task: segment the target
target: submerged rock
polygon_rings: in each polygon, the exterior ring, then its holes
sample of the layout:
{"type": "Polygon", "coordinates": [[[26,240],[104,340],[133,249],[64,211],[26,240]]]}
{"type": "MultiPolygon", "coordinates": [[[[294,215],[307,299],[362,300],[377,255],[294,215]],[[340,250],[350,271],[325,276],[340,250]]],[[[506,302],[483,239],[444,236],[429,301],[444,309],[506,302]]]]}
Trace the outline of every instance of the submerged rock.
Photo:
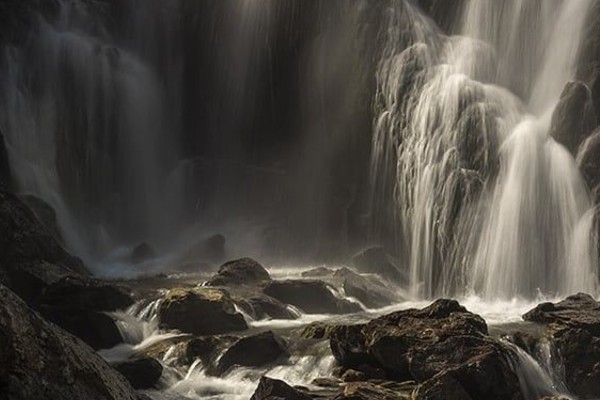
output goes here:
{"type": "Polygon", "coordinates": [[[438,300],[428,307],[420,310],[413,309],[396,312],[373,320],[367,324],[344,326],[338,326],[330,333],[330,345],[334,356],[341,365],[348,368],[354,368],[364,364],[383,369],[387,376],[401,382],[415,380],[431,388],[439,384],[429,381],[441,373],[450,373],[459,382],[462,390],[474,399],[482,399],[499,400],[520,398],[519,380],[510,366],[508,350],[488,336],[487,326],[482,318],[469,312],[454,300],[438,300]]]}
{"type": "Polygon", "coordinates": [[[27,307],[25,303],[4,286],[0,286],[0,383],[2,394],[12,400],[55,400],[59,399],[82,400],[136,400],[137,396],[134,390],[121,374],[112,369],[105,361],[90,348],[78,339],[54,325],[47,322],[35,312],[27,307]]]}
{"type": "Polygon", "coordinates": [[[271,331],[267,331],[259,334],[243,338],[239,340],[228,349],[219,360],[218,369],[223,373],[233,366],[260,367],[276,361],[276,360],[289,357],[289,353],[285,342],[271,331]]]}
{"type": "Polygon", "coordinates": [[[355,312],[361,309],[359,305],[346,300],[335,297],[328,285],[321,281],[311,280],[287,280],[283,281],[271,281],[264,289],[264,293],[284,303],[293,305],[310,314],[328,313],[333,314],[341,314],[355,312]]]}
{"type": "Polygon", "coordinates": [[[272,280],[271,279],[269,274],[263,266],[256,261],[250,258],[243,258],[236,260],[230,261],[222,265],[219,269],[218,273],[209,279],[206,285],[213,286],[254,285],[272,280]]]}
{"type": "Polygon", "coordinates": [[[163,368],[160,362],[153,358],[145,357],[116,363],[112,366],[128,380],[135,389],[148,389],[154,387],[162,375],[163,368]]]}
{"type": "Polygon", "coordinates": [[[251,398],[251,400],[276,400],[274,399],[283,400],[312,400],[312,397],[290,386],[286,383],[280,380],[270,378],[266,377],[262,377],[259,382],[257,388],[251,398]]]}
{"type": "Polygon", "coordinates": [[[591,399],[600,398],[600,303],[587,294],[581,293],[567,297],[564,301],[556,303],[542,303],[522,316],[528,321],[547,324],[546,334],[550,339],[559,356],[557,362],[561,364],[564,371],[565,382],[572,393],[583,398],[591,399]]]}
{"type": "Polygon", "coordinates": [[[161,326],[168,329],[176,329],[186,333],[198,335],[212,335],[245,330],[248,327],[242,315],[235,310],[234,302],[226,291],[212,288],[200,287],[189,289],[173,289],[168,292],[158,309],[158,318],[161,326]]]}
{"type": "Polygon", "coordinates": [[[296,315],[288,309],[286,305],[279,301],[266,295],[257,294],[253,294],[252,297],[237,301],[238,306],[247,314],[255,320],[276,319],[296,319],[296,315]]]}
{"type": "Polygon", "coordinates": [[[364,273],[373,273],[389,279],[397,283],[403,283],[407,281],[405,274],[397,267],[393,258],[386,253],[382,247],[371,247],[356,254],[353,258],[353,264],[357,271],[364,273]]]}

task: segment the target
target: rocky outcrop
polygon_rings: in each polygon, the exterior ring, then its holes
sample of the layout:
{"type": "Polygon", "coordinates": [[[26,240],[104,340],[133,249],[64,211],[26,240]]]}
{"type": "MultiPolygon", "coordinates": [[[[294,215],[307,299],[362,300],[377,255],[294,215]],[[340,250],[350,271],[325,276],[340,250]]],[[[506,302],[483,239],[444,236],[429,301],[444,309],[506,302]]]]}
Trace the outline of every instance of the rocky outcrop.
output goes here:
{"type": "Polygon", "coordinates": [[[283,381],[266,377],[262,377],[253,395],[252,394],[251,400],[272,400],[276,399],[285,400],[312,400],[312,397],[305,393],[293,388],[283,381]]]}
{"type": "Polygon", "coordinates": [[[563,366],[565,382],[572,393],[582,398],[591,399],[600,398],[600,303],[587,294],[579,293],[557,303],[542,303],[522,316],[525,320],[548,325],[546,334],[550,339],[560,358],[558,362],[563,366]]]}
{"type": "Polygon", "coordinates": [[[594,109],[594,105],[591,91],[585,83],[578,81],[567,83],[561,96],[559,103],[555,109],[552,117],[551,134],[554,139],[565,146],[573,155],[577,155],[577,150],[579,146],[594,129],[597,125],[597,117],[594,109]]]}
{"type": "Polygon", "coordinates": [[[147,357],[124,361],[113,364],[113,367],[125,377],[135,389],[148,389],[154,387],[162,375],[163,368],[160,362],[153,358],[147,357]]]}
{"type": "Polygon", "coordinates": [[[244,258],[236,260],[230,261],[222,265],[219,269],[218,273],[208,280],[207,285],[214,286],[253,285],[263,283],[271,280],[270,275],[262,265],[250,258],[244,258]]]}
{"type": "Polygon", "coordinates": [[[83,400],[95,399],[100,400],[137,400],[136,393],[126,380],[91,349],[78,339],[44,320],[12,292],[3,286],[0,286],[0,384],[2,394],[12,400],[53,400],[60,399],[83,400]]]}
{"type": "Polygon", "coordinates": [[[372,273],[377,274],[394,282],[399,283],[403,283],[407,281],[405,274],[395,263],[394,259],[386,253],[382,247],[372,247],[360,252],[353,257],[353,264],[357,271],[364,273],[372,273]]]}
{"type": "Polygon", "coordinates": [[[355,312],[361,309],[357,304],[335,297],[329,287],[324,282],[315,280],[285,280],[283,281],[271,281],[264,289],[264,293],[284,303],[293,305],[299,308],[306,313],[313,314],[325,313],[336,314],[341,314],[355,312]]]}
{"type": "Polygon", "coordinates": [[[227,371],[234,366],[260,367],[276,361],[279,359],[290,357],[285,342],[271,331],[267,331],[259,334],[243,338],[239,340],[228,349],[219,360],[218,369],[223,372],[227,371]]]}
{"type": "Polygon", "coordinates": [[[330,344],[333,355],[342,366],[349,368],[365,365],[383,369],[388,377],[401,382],[413,380],[433,389],[441,384],[436,382],[441,374],[448,374],[458,381],[462,390],[474,399],[520,399],[519,380],[510,366],[508,350],[488,336],[487,326],[481,317],[469,312],[454,300],[438,300],[428,307],[421,310],[412,309],[396,312],[376,319],[364,325],[337,326],[330,334],[330,344]]]}
{"type": "Polygon", "coordinates": [[[235,310],[234,302],[226,291],[212,288],[200,287],[189,289],[173,289],[168,292],[158,308],[158,318],[161,326],[168,329],[176,329],[186,333],[198,335],[213,335],[245,330],[248,327],[242,315],[235,310]]]}

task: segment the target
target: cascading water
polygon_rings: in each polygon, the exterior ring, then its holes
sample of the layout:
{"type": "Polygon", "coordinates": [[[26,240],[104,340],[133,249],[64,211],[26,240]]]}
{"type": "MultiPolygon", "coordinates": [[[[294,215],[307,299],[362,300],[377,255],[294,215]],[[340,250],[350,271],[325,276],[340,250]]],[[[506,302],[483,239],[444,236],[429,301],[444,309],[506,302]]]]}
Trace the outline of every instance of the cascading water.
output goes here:
{"type": "MultiPolygon", "coordinates": [[[[410,262],[410,284],[414,295],[425,297],[474,293],[490,298],[519,296],[530,297],[537,293],[564,294],[576,291],[596,292],[596,246],[590,246],[593,211],[587,190],[571,155],[550,137],[550,117],[565,84],[572,77],[589,0],[551,3],[540,1],[466,2],[462,17],[456,26],[460,36],[446,37],[431,29],[414,38],[411,46],[398,46],[398,35],[388,37],[387,53],[379,66],[377,108],[373,146],[372,169],[373,195],[376,200],[393,192],[395,220],[401,228],[397,234],[401,251],[410,262]],[[392,190],[380,183],[392,181],[392,190]]],[[[413,31],[423,33],[424,19],[414,12],[413,31]]]]}

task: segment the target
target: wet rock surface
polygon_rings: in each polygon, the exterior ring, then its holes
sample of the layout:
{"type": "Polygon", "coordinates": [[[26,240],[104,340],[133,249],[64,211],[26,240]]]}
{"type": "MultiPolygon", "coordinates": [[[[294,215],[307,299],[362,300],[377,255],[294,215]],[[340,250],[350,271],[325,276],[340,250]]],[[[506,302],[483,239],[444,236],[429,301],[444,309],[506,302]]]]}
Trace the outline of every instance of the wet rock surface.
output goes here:
{"type": "Polygon", "coordinates": [[[550,339],[552,344],[558,353],[558,361],[564,371],[564,378],[568,388],[576,395],[587,399],[600,398],[600,303],[587,294],[580,293],[568,297],[562,301],[555,303],[542,303],[522,316],[526,320],[547,325],[546,334],[550,339]]]}
{"type": "Polygon", "coordinates": [[[243,258],[236,260],[230,261],[224,264],[219,268],[218,273],[208,280],[207,285],[212,286],[250,285],[260,284],[271,280],[269,274],[265,268],[256,261],[250,258],[243,258]]]}
{"type": "Polygon", "coordinates": [[[373,273],[389,279],[397,283],[401,283],[406,282],[406,277],[404,272],[395,264],[395,260],[389,255],[385,251],[382,247],[371,247],[360,252],[353,257],[353,264],[358,272],[367,273],[373,273]]]}
{"type": "Polygon", "coordinates": [[[289,357],[289,353],[285,342],[271,331],[267,331],[259,334],[242,338],[233,344],[223,355],[219,360],[218,369],[224,372],[234,366],[261,367],[277,360],[289,357]]]}
{"type": "Polygon", "coordinates": [[[368,308],[379,308],[391,305],[398,301],[398,297],[395,291],[384,285],[381,280],[374,276],[363,276],[356,273],[349,269],[344,267],[335,272],[333,276],[342,280],[342,287],[346,295],[353,297],[360,301],[368,308]]]}
{"type": "Polygon", "coordinates": [[[247,314],[255,320],[276,319],[295,319],[296,315],[291,311],[288,308],[285,304],[271,297],[258,293],[256,294],[252,294],[251,297],[243,298],[237,301],[238,306],[247,314]]]}
{"type": "Polygon", "coordinates": [[[59,328],[45,321],[12,292],[0,285],[0,359],[2,367],[0,369],[0,385],[3,397],[13,400],[53,400],[62,399],[85,400],[93,399],[104,400],[137,400],[137,394],[123,376],[111,368],[105,361],[83,342],[59,328]]]}
{"type": "Polygon", "coordinates": [[[460,383],[460,387],[473,398],[500,399],[520,399],[519,380],[509,364],[507,349],[488,336],[487,326],[481,317],[469,312],[454,300],[439,300],[428,307],[420,310],[413,309],[396,312],[373,320],[366,324],[335,327],[330,335],[330,344],[333,355],[342,366],[350,368],[364,364],[383,369],[388,377],[397,381],[415,380],[432,387],[438,386],[435,382],[427,382],[443,373],[450,374],[460,383]]]}
{"type": "Polygon", "coordinates": [[[135,389],[148,389],[154,387],[160,378],[163,370],[161,363],[155,359],[147,357],[124,361],[113,364],[113,367],[125,377],[135,389]]]}
{"type": "Polygon", "coordinates": [[[280,380],[268,378],[269,377],[262,377],[257,388],[251,398],[251,400],[272,400],[276,399],[289,400],[312,400],[312,397],[290,386],[286,383],[280,380]]]}
{"type": "Polygon", "coordinates": [[[264,293],[284,303],[293,305],[310,314],[328,313],[335,314],[341,314],[353,312],[360,310],[360,305],[335,297],[327,284],[321,281],[313,280],[285,280],[283,281],[273,281],[266,285],[264,289],[264,293]]]}
{"type": "Polygon", "coordinates": [[[158,310],[158,316],[161,326],[168,329],[174,329],[197,335],[211,335],[246,330],[248,327],[242,315],[235,310],[234,302],[226,291],[207,287],[199,287],[187,289],[172,289],[167,293],[158,310]]]}

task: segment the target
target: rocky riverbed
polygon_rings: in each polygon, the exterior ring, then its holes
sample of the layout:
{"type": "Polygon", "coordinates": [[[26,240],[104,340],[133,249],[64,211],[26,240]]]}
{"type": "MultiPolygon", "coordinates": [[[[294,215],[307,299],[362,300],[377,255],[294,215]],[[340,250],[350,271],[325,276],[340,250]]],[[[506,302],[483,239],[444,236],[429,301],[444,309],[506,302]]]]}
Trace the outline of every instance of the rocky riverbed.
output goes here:
{"type": "Polygon", "coordinates": [[[264,266],[250,258],[232,260],[212,269],[146,276],[131,279],[105,280],[91,276],[81,261],[67,253],[50,231],[19,198],[2,190],[0,200],[0,276],[0,360],[0,393],[7,399],[301,399],[370,399],[531,400],[567,397],[583,399],[600,398],[600,303],[587,294],[576,294],[558,302],[532,303],[515,301],[488,303],[476,299],[413,301],[402,291],[403,273],[381,249],[371,249],[358,255],[349,266],[286,269],[264,266]]]}

